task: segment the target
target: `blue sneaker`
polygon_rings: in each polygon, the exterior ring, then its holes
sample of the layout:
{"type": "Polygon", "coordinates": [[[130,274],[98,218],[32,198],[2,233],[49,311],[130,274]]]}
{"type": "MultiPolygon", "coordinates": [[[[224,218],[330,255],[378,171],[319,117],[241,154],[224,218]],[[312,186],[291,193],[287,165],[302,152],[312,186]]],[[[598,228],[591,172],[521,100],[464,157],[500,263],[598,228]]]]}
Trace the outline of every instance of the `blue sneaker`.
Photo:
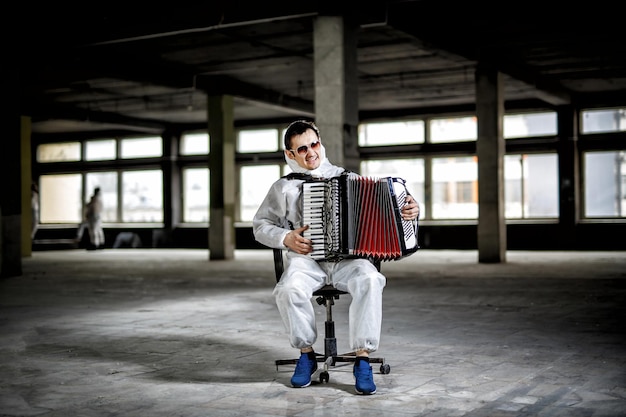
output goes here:
{"type": "Polygon", "coordinates": [[[374,385],[372,368],[369,362],[364,360],[359,360],[355,362],[353,372],[355,380],[355,389],[358,394],[370,395],[376,393],[376,385],[374,385]]]}
{"type": "Polygon", "coordinates": [[[308,353],[302,353],[298,361],[293,375],[291,379],[291,383],[292,387],[299,388],[303,388],[309,386],[311,383],[311,377],[317,369],[317,360],[310,357],[308,353]]]}

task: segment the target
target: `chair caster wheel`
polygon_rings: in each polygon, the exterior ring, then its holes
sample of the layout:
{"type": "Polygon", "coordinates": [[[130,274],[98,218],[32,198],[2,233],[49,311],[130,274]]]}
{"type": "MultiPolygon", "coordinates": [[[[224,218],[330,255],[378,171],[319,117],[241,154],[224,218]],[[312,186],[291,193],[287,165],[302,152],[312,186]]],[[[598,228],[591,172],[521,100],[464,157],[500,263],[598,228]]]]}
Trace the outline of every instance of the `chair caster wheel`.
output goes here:
{"type": "Polygon", "coordinates": [[[390,372],[390,365],[386,364],[384,364],[380,366],[380,373],[383,374],[389,374],[390,372]]]}
{"type": "Polygon", "coordinates": [[[326,371],[322,371],[319,376],[319,379],[321,383],[328,383],[329,381],[329,373],[326,371]]]}

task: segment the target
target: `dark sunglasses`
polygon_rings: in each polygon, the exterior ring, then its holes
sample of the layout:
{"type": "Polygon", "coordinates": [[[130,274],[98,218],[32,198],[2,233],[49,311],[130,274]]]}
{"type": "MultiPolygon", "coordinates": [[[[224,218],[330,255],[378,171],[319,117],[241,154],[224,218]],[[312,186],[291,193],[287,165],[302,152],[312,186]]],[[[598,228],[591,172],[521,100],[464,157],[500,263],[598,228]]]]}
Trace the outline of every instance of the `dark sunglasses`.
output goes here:
{"type": "MultiPolygon", "coordinates": [[[[318,149],[320,145],[320,140],[313,142],[308,146],[304,145],[297,148],[296,151],[299,155],[303,156],[307,154],[308,152],[309,147],[313,150],[314,150],[318,149]]],[[[290,150],[295,156],[294,150],[290,150]]]]}

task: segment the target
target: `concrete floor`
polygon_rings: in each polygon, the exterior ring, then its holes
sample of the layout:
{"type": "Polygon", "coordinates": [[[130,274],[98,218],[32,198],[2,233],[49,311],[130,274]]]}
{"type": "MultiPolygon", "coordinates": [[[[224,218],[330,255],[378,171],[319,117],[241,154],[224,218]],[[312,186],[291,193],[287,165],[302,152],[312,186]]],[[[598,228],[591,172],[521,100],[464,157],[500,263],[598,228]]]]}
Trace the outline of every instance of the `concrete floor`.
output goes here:
{"type": "MultiPolygon", "coordinates": [[[[372,416],[485,417],[514,416],[613,417],[626,416],[626,252],[508,252],[506,264],[478,264],[476,251],[421,250],[407,259],[382,264],[388,282],[384,295],[383,339],[377,356],[383,356],[392,369],[389,374],[374,373],[379,392],[371,396],[355,395],[350,363],[331,368],[330,381],[299,390],[289,387],[292,366],[276,367],[274,361],[295,356],[284,334],[271,293],[274,281],[271,251],[236,251],[236,261],[209,261],[206,250],[117,249],[92,252],[81,250],[35,252],[23,261],[24,276],[0,280],[0,416],[372,416]]],[[[345,320],[349,297],[342,297],[334,307],[339,352],[346,351],[345,320]]],[[[320,338],[317,349],[323,351],[324,307],[318,307],[320,338]]]]}

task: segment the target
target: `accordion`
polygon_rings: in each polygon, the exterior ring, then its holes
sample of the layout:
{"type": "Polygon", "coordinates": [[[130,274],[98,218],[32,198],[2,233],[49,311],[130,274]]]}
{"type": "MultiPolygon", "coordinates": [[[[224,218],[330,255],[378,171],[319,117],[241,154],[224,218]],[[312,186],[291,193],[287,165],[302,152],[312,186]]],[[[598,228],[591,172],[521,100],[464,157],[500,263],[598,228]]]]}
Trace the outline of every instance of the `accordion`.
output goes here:
{"type": "Polygon", "coordinates": [[[383,261],[396,260],[418,251],[417,229],[418,225],[417,221],[402,220],[401,209],[406,203],[407,190],[403,179],[395,177],[372,178],[345,174],[328,179],[311,179],[302,183],[301,201],[304,225],[310,226],[302,235],[313,241],[313,249],[309,255],[315,259],[332,261],[347,258],[366,258],[383,261]]]}

